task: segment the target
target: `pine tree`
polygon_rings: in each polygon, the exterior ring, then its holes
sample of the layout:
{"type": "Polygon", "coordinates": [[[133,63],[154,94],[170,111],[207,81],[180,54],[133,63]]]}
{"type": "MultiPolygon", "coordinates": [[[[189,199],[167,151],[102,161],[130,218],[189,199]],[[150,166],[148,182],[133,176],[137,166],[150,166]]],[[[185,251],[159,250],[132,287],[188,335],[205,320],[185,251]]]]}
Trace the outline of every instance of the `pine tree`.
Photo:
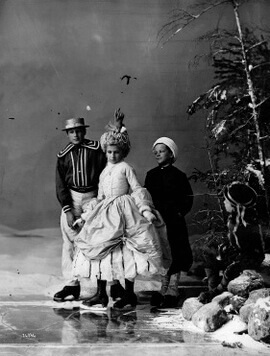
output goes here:
{"type": "MultiPolygon", "coordinates": [[[[215,194],[218,199],[219,206],[218,210],[208,206],[202,208],[197,214],[204,213],[203,221],[208,225],[215,236],[218,230],[223,230],[225,217],[220,198],[220,194],[226,184],[235,180],[247,182],[253,186],[260,195],[259,210],[261,221],[266,227],[269,223],[269,206],[270,184],[269,179],[270,129],[269,125],[270,93],[270,53],[267,42],[261,34],[257,35],[247,26],[243,27],[238,9],[244,4],[253,0],[214,0],[206,2],[201,0],[195,7],[185,9],[176,9],[168,23],[164,25],[159,34],[160,41],[164,44],[181,31],[187,26],[191,26],[200,17],[217,6],[226,5],[232,8],[232,15],[235,21],[235,30],[219,29],[203,35],[200,39],[210,41],[210,51],[209,56],[215,73],[214,82],[209,89],[194,100],[187,110],[188,114],[192,115],[200,110],[205,110],[206,147],[211,169],[203,172],[195,169],[193,178],[204,182],[207,186],[209,191],[215,194]]],[[[202,56],[198,56],[195,61],[200,60],[202,56]]],[[[270,231],[267,227],[265,231],[270,231]]]]}

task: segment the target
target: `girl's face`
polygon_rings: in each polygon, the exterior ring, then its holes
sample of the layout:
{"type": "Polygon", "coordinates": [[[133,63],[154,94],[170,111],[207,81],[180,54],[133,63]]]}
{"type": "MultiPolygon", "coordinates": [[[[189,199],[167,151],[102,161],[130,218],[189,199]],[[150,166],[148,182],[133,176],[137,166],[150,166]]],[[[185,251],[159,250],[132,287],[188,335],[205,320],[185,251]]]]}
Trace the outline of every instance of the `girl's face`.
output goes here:
{"type": "Polygon", "coordinates": [[[118,146],[114,145],[108,145],[106,151],[106,155],[108,162],[112,163],[113,164],[119,163],[123,158],[123,154],[121,150],[118,146]]]}
{"type": "Polygon", "coordinates": [[[232,213],[234,211],[234,207],[227,198],[224,198],[224,204],[225,208],[228,213],[232,213]]]}
{"type": "Polygon", "coordinates": [[[166,166],[172,163],[173,157],[173,155],[170,149],[164,144],[158,144],[154,147],[153,152],[158,164],[161,166],[166,166]]]}
{"type": "Polygon", "coordinates": [[[67,135],[69,139],[69,141],[75,145],[81,144],[83,141],[86,133],[85,128],[73,128],[75,129],[71,129],[67,130],[67,135]]]}

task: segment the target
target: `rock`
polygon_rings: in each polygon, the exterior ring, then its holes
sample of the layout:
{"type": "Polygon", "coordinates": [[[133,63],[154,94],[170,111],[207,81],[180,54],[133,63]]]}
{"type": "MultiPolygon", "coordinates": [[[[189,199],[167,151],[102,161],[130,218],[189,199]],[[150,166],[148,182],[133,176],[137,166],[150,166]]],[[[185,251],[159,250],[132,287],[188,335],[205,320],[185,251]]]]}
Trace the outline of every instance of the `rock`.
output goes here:
{"type": "Polygon", "coordinates": [[[242,348],[243,346],[244,345],[240,342],[229,342],[223,341],[221,344],[222,346],[232,348],[242,348]]]}
{"type": "Polygon", "coordinates": [[[218,304],[214,302],[212,302],[202,306],[198,311],[196,311],[192,317],[192,320],[193,324],[204,331],[208,332],[212,332],[216,330],[229,320],[229,318],[225,310],[218,304]]]}
{"type": "Polygon", "coordinates": [[[242,321],[246,323],[247,325],[249,318],[249,317],[254,307],[255,303],[248,303],[250,304],[245,304],[241,307],[239,311],[239,315],[242,321]]]}
{"type": "Polygon", "coordinates": [[[244,305],[247,299],[243,297],[237,296],[239,295],[234,295],[231,299],[230,301],[232,305],[232,309],[237,313],[239,313],[240,308],[244,305]]]}
{"type": "Polygon", "coordinates": [[[269,296],[270,296],[270,288],[260,288],[262,289],[257,289],[250,292],[249,295],[249,296],[245,304],[254,303],[260,298],[265,298],[269,296]]]}
{"type": "Polygon", "coordinates": [[[222,307],[224,307],[230,304],[230,301],[233,296],[233,294],[229,292],[223,292],[223,293],[217,296],[212,299],[212,302],[216,302],[218,304],[222,307]]]}
{"type": "Polygon", "coordinates": [[[266,287],[270,287],[270,254],[265,253],[265,258],[260,267],[260,274],[261,274],[264,281],[266,287]]]}
{"type": "Polygon", "coordinates": [[[193,314],[203,306],[204,305],[200,302],[199,302],[198,298],[192,297],[191,298],[187,298],[184,302],[182,306],[182,314],[185,319],[190,321],[192,318],[193,314]]]}
{"type": "Polygon", "coordinates": [[[249,319],[249,317],[254,307],[254,306],[258,299],[263,298],[270,296],[270,288],[259,288],[261,289],[257,289],[250,292],[249,295],[248,299],[245,301],[244,305],[240,308],[239,313],[240,318],[246,323],[248,323],[249,319]]]}
{"type": "Polygon", "coordinates": [[[267,298],[262,298],[258,299],[254,306],[254,307],[249,317],[248,326],[248,334],[254,339],[258,341],[262,341],[266,343],[270,344],[270,297],[265,297],[267,298]]]}
{"type": "Polygon", "coordinates": [[[240,276],[233,280],[229,282],[228,287],[228,291],[235,295],[237,295],[246,298],[249,296],[250,291],[257,289],[263,288],[264,286],[264,282],[260,274],[253,270],[244,270],[242,274],[240,276]]]}

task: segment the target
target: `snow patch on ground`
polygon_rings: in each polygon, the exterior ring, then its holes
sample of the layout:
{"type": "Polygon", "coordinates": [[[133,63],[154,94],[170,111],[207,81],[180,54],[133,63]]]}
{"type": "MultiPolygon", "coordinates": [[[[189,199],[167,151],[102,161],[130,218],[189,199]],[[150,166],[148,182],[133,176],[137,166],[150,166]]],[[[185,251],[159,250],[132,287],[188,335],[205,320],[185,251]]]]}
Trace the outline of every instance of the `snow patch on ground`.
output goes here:
{"type": "MultiPolygon", "coordinates": [[[[44,296],[46,300],[40,301],[36,300],[30,301],[31,305],[34,303],[45,305],[54,308],[72,309],[78,307],[82,303],[77,301],[61,303],[57,303],[52,300],[53,295],[64,287],[64,280],[61,275],[61,257],[62,241],[59,229],[42,229],[22,232],[13,230],[0,225],[0,242],[1,246],[0,257],[0,294],[6,301],[1,303],[14,303],[11,297],[16,296],[44,296]]],[[[216,331],[212,333],[207,333],[207,337],[227,343],[235,343],[242,344],[244,348],[253,348],[259,351],[270,351],[270,347],[264,345],[257,342],[245,334],[239,336],[236,332],[242,331],[245,327],[238,316],[234,316],[232,320],[216,331]]],[[[191,332],[204,334],[204,332],[196,327],[193,323],[184,319],[181,310],[172,309],[159,313],[152,321],[156,328],[176,330],[183,330],[187,332],[191,332]]],[[[160,289],[160,282],[157,280],[151,281],[138,278],[135,284],[135,291],[156,290],[160,289]]],[[[267,263],[270,262],[270,256],[267,256],[267,263]]]]}
{"type": "MultiPolygon", "coordinates": [[[[243,334],[239,335],[238,332],[243,332],[246,328],[246,324],[242,322],[239,316],[233,316],[233,318],[219,329],[214,332],[207,333],[208,337],[213,341],[219,341],[224,344],[224,346],[235,348],[252,349],[260,351],[267,351],[268,349],[270,355],[270,346],[265,345],[258,342],[254,340],[247,334],[243,334]]],[[[182,310],[168,309],[162,312],[153,319],[154,325],[158,328],[163,329],[184,330],[189,332],[199,334],[197,333],[205,334],[202,330],[196,327],[192,322],[187,320],[183,318],[182,314],[182,310]]]]}
{"type": "Polygon", "coordinates": [[[62,289],[63,283],[62,277],[57,276],[53,275],[39,274],[24,274],[24,275],[16,273],[5,271],[0,271],[0,278],[2,282],[0,285],[0,294],[1,296],[38,295],[50,296],[56,288],[57,290],[59,285],[62,289]]]}

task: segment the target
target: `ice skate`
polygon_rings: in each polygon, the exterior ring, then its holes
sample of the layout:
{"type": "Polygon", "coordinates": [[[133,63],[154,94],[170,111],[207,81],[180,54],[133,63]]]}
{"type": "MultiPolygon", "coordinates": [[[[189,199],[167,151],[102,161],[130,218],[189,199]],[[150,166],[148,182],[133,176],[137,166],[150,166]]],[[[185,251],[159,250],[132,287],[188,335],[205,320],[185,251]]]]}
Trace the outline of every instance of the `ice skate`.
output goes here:
{"type": "Polygon", "coordinates": [[[106,282],[107,281],[98,279],[97,282],[98,290],[97,288],[97,293],[92,297],[88,299],[83,301],[80,306],[83,309],[85,309],[96,312],[106,312],[109,300],[108,296],[106,292],[106,282]]]}
{"type": "Polygon", "coordinates": [[[124,297],[114,303],[113,308],[119,310],[125,310],[125,311],[134,309],[135,307],[136,309],[137,301],[137,297],[135,293],[125,293],[124,297]]]}
{"type": "Polygon", "coordinates": [[[124,296],[125,290],[122,286],[118,280],[115,284],[111,285],[110,290],[110,295],[113,301],[116,301],[120,299],[124,296]]]}
{"type": "Polygon", "coordinates": [[[62,290],[58,292],[54,295],[53,300],[57,302],[62,302],[79,299],[80,293],[80,285],[76,285],[78,286],[65,286],[62,290]]]}
{"type": "Polygon", "coordinates": [[[137,304],[137,297],[135,293],[134,292],[134,281],[131,281],[127,279],[125,279],[125,292],[123,297],[114,303],[113,307],[114,309],[125,310],[130,310],[135,308],[137,304]]]}

